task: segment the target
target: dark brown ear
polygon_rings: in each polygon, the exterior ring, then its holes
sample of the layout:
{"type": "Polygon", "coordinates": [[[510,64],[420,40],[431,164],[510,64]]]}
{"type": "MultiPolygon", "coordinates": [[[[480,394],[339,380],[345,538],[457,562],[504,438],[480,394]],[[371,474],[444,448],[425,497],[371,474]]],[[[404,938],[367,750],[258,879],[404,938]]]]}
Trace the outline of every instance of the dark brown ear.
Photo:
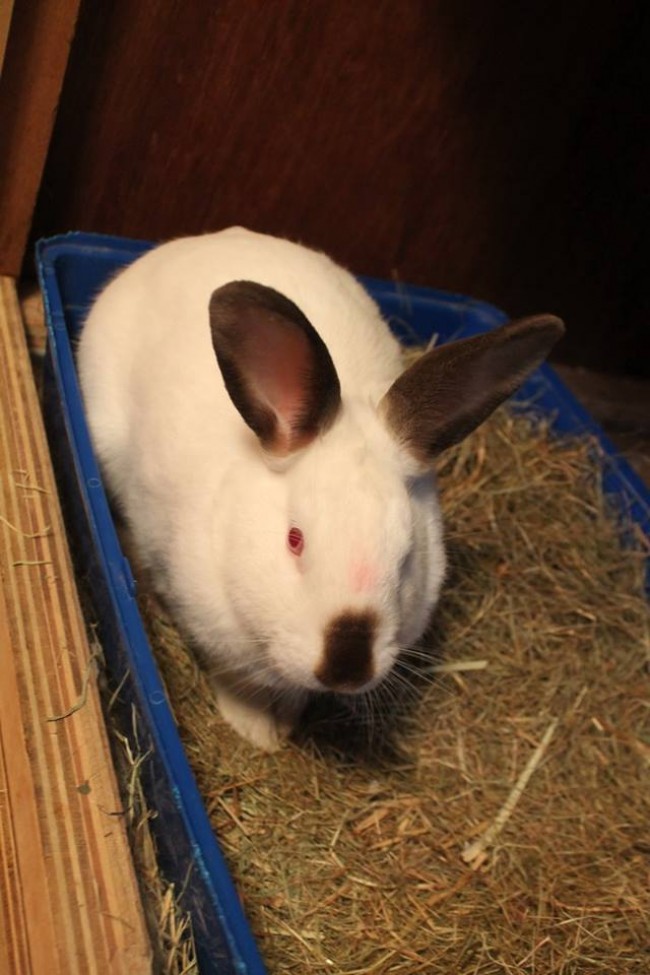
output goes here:
{"type": "Polygon", "coordinates": [[[274,289],[249,281],[234,281],[214,291],[209,306],[212,343],[226,388],[235,407],[269,453],[284,456],[304,446],[332,423],[340,405],[340,386],[336,371],[327,348],[314,328],[296,305],[274,289]]]}
{"type": "Polygon", "coordinates": [[[526,378],[545,358],[554,344],[564,334],[564,324],[552,315],[540,315],[511,322],[493,331],[436,348],[422,356],[397,379],[380,404],[380,410],[396,437],[422,465],[429,466],[438,453],[463,439],[521,385],[526,378]]]}

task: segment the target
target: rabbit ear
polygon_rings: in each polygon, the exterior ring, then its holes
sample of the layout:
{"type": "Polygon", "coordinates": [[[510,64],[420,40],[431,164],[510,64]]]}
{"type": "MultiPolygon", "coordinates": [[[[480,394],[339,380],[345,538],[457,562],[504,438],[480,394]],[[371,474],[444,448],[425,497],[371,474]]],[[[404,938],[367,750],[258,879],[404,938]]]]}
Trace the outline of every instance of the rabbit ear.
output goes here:
{"type": "Polygon", "coordinates": [[[244,420],[271,454],[285,456],[306,445],[333,422],[340,405],[340,387],[337,373],[325,344],[308,320],[294,303],[274,289],[249,281],[233,281],[214,291],[209,306],[212,343],[229,396],[244,420]]]}
{"type": "Polygon", "coordinates": [[[564,334],[564,324],[552,315],[540,315],[510,322],[495,330],[475,337],[443,345],[425,354],[398,378],[380,403],[380,410],[392,432],[421,465],[429,466],[438,453],[463,439],[523,383],[528,374],[541,364],[554,344],[564,334]]]}

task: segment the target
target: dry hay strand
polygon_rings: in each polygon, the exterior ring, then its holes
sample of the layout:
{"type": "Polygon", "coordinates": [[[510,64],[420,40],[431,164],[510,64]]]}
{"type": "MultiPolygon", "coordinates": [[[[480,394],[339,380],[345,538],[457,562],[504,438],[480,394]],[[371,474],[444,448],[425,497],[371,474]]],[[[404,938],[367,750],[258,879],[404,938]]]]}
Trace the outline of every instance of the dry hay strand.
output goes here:
{"type": "Polygon", "coordinates": [[[155,602],[144,595],[143,610],[188,756],[270,973],[341,975],[450,975],[579,975],[650,971],[649,930],[650,911],[648,766],[650,761],[648,608],[643,593],[644,551],[621,548],[618,527],[600,491],[596,444],[587,440],[555,440],[544,425],[502,409],[463,444],[444,455],[438,471],[450,558],[449,579],[420,657],[405,660],[384,692],[366,701],[317,700],[307,720],[308,735],[272,755],[261,754],[236,736],[220,719],[208,682],[155,602]],[[342,755],[341,740],[356,747],[342,755]]]}
{"type": "MultiPolygon", "coordinates": [[[[155,971],[162,975],[199,975],[191,916],[180,907],[181,896],[174,883],[168,882],[158,868],[156,843],[149,823],[155,814],[148,806],[141,782],[141,768],[150,755],[139,747],[137,718],[132,711],[132,727],[129,739],[113,725],[111,729],[117,744],[114,754],[122,788],[127,826],[155,961],[155,971]]],[[[110,716],[111,705],[109,701],[108,711],[110,716]]]]}

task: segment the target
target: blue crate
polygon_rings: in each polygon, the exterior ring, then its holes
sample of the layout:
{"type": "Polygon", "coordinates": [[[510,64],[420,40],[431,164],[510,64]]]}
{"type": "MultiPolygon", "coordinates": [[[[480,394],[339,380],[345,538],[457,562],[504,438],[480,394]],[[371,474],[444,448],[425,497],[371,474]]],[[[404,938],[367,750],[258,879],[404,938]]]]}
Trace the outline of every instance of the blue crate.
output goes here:
{"type": "MultiPolygon", "coordinates": [[[[109,278],[152,246],[148,243],[91,234],[75,233],[40,241],[37,246],[37,266],[46,309],[48,340],[44,378],[44,415],[77,569],[99,625],[110,686],[120,689],[113,715],[138,751],[149,755],[142,768],[142,783],[149,805],[158,814],[152,821],[163,873],[178,886],[182,907],[192,912],[200,970],[227,975],[263,975],[264,968],[184,753],[137,607],[133,576],[118,541],[84,419],[72,350],[90,304],[109,278]]],[[[399,336],[407,341],[428,341],[433,333],[443,341],[479,333],[502,323],[508,316],[490,305],[458,295],[367,278],[362,279],[399,336]]],[[[518,397],[549,417],[558,433],[588,433],[600,441],[604,456],[604,484],[626,518],[650,536],[650,494],[639,477],[616,452],[605,436],[547,364],[524,385],[518,397]]]]}

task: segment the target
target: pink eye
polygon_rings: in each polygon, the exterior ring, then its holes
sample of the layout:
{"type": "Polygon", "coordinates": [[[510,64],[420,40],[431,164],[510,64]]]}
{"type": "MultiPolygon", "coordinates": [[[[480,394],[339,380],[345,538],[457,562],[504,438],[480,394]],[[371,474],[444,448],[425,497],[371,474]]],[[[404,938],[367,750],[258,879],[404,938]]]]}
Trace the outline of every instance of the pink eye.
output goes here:
{"type": "Polygon", "coordinates": [[[287,538],[288,547],[293,554],[297,556],[301,555],[304,547],[304,539],[302,531],[295,526],[290,528],[287,538]]]}

